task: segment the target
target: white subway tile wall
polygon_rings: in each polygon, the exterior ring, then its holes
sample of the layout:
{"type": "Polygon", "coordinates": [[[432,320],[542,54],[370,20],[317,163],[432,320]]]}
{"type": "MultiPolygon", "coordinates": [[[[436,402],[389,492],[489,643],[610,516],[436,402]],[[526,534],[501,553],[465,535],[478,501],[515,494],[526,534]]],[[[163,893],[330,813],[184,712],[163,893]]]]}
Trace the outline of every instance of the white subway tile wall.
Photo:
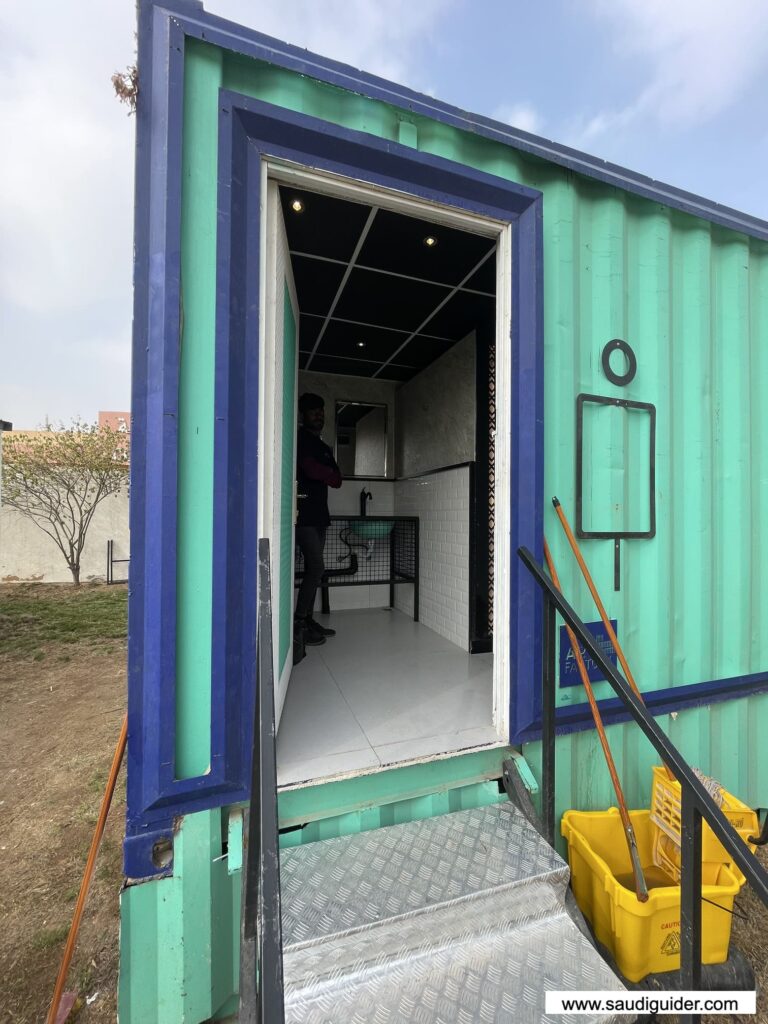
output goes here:
{"type": "MultiPolygon", "coordinates": [[[[418,516],[420,523],[420,583],[419,618],[422,623],[468,652],[469,645],[469,467],[463,467],[394,483],[396,515],[418,516]]],[[[408,583],[395,587],[395,607],[409,615],[413,615],[413,586],[408,583]]]]}
{"type": "Polygon", "coordinates": [[[343,481],[340,489],[328,488],[328,506],[330,515],[359,515],[360,507],[360,493],[363,488],[372,494],[372,499],[367,501],[367,515],[374,518],[378,515],[394,515],[394,489],[395,485],[394,481],[354,479],[343,481]]]}

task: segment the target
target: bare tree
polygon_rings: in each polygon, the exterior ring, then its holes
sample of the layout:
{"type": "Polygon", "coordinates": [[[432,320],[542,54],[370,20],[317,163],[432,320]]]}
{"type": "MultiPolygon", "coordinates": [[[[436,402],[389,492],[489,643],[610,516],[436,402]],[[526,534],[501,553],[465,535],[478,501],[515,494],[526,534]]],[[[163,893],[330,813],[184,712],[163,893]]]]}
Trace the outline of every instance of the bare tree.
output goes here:
{"type": "Polygon", "coordinates": [[[67,562],[75,585],[80,585],[80,564],[87,533],[98,505],[109,495],[118,493],[126,485],[128,452],[127,434],[75,420],[70,426],[36,432],[6,434],[3,449],[3,503],[32,521],[55,542],[67,562]]]}

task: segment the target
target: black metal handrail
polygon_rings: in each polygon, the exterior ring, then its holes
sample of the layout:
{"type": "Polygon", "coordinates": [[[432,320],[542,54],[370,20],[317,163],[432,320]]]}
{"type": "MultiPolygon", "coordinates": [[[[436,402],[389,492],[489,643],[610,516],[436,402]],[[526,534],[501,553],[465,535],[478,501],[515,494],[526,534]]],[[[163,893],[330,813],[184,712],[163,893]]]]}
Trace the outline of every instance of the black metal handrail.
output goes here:
{"type": "Polygon", "coordinates": [[[260,538],[258,547],[259,563],[259,598],[257,647],[257,672],[254,717],[250,807],[247,813],[247,836],[243,857],[240,968],[240,1024],[284,1024],[284,1005],[278,831],[271,584],[269,540],[260,538]]]}
{"type": "MultiPolygon", "coordinates": [[[[555,822],[554,788],[555,780],[555,694],[556,610],[570,627],[666,765],[672,770],[681,786],[682,805],[681,810],[681,975],[684,989],[697,990],[701,989],[701,823],[704,818],[763,903],[768,907],[768,873],[750,852],[677,749],[670,741],[618,671],[605,655],[593,636],[536,561],[528,548],[520,547],[517,553],[540,588],[544,599],[542,687],[542,814],[547,837],[553,845],[555,822]]],[[[686,1015],[691,1022],[699,1022],[700,1014],[686,1015]]]]}

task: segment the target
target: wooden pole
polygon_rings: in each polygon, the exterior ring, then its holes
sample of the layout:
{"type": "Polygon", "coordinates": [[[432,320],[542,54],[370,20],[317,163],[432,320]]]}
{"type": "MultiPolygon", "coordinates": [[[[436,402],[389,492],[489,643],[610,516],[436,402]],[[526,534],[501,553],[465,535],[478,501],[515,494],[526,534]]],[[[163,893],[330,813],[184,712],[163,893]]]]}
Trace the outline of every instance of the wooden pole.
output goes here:
{"type": "MultiPolygon", "coordinates": [[[[638,699],[644,704],[644,699],[636,683],[596,587],[582,555],[567,518],[558,499],[554,497],[552,502],[568,541],[595,603],[606,631],[623,670],[626,679],[638,699]]],[[[668,766],[664,765],[669,779],[676,778],[668,766]]]]}
{"type": "MultiPolygon", "coordinates": [[[[566,625],[567,633],[587,696],[595,725],[619,806],[619,811],[628,847],[637,897],[640,902],[646,902],[649,898],[647,886],[641,864],[634,831],[625,800],[600,713],[582,655],[578,641],[570,627],[566,625]]],[[[552,582],[557,590],[561,591],[559,580],[548,545],[545,538],[544,543],[544,554],[552,582]]]]}

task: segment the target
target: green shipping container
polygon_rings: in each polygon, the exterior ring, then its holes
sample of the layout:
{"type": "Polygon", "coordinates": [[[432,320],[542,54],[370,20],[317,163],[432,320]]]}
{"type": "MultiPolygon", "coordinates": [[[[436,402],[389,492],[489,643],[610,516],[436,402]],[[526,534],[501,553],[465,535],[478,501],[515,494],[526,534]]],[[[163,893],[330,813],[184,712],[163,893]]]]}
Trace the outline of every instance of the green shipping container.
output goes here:
{"type": "MultiPolygon", "coordinates": [[[[485,619],[497,659],[497,740],[403,757],[384,770],[344,769],[280,789],[280,822],[285,846],[498,801],[501,758],[514,746],[540,779],[540,615],[537,592],[514,552],[523,543],[541,560],[542,534],[548,538],[565,593],[584,622],[598,618],[549,502],[555,494],[582,531],[582,548],[639,684],[664,731],[685,756],[754,808],[768,807],[768,753],[758,738],[768,721],[768,543],[761,528],[768,515],[768,423],[760,401],[768,376],[768,224],[224,22],[190,2],[140,3],[133,428],[129,787],[125,864],[130,884],[122,895],[120,1017],[127,1022],[203,1021],[236,1011],[243,806],[248,796],[256,627],[256,543],[260,523],[271,527],[276,682],[290,675],[292,645],[295,377],[313,382],[304,345],[306,311],[286,284],[271,303],[264,277],[269,245],[256,229],[268,198],[269,160],[303,196],[337,179],[367,190],[354,200],[373,209],[373,194],[394,218],[405,173],[425,219],[452,230],[496,239],[495,343],[482,420],[471,425],[496,480],[495,507],[479,516],[486,532],[495,528],[497,563],[485,619]],[[272,317],[282,331],[279,350],[259,350],[272,317]],[[631,347],[630,358],[606,355],[617,340],[631,347]],[[266,378],[274,383],[267,400],[255,400],[266,378]]],[[[581,689],[559,685],[556,810],[605,808],[615,800],[581,689]]],[[[609,737],[630,806],[647,807],[655,753],[602,680],[594,689],[607,711],[609,737]]],[[[323,276],[313,263],[312,283],[297,277],[299,298],[323,276]]],[[[466,651],[482,649],[473,629],[471,610],[466,651]]],[[[482,590],[476,564],[466,601],[482,590]]],[[[422,622],[427,622],[429,596],[422,585],[422,622]]],[[[289,236],[295,275],[302,259],[289,236]]],[[[397,487],[392,463],[382,476],[397,487]]],[[[341,295],[340,277],[327,294],[341,295]]]]}

